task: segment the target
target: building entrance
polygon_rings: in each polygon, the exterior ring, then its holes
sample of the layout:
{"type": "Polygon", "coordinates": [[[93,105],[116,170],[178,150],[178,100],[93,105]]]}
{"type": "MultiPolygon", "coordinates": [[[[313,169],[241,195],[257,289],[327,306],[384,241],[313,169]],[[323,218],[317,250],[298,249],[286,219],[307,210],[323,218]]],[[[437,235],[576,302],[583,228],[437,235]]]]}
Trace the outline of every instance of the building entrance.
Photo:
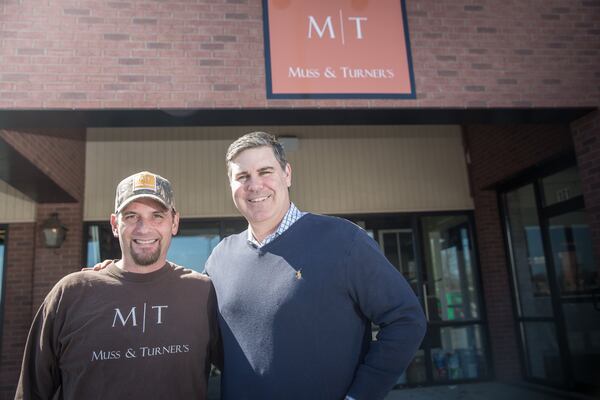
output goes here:
{"type": "MultiPolygon", "coordinates": [[[[7,230],[7,226],[0,225],[0,317],[2,317],[4,313],[4,271],[6,254],[5,247],[6,249],[7,230]]],[[[0,337],[2,332],[2,326],[0,323],[0,337]]]]}
{"type": "MultiPolygon", "coordinates": [[[[486,337],[486,326],[482,311],[478,269],[474,250],[472,222],[468,214],[459,213],[453,214],[436,214],[408,215],[366,216],[362,219],[354,216],[350,218],[362,226],[376,239],[387,258],[404,276],[419,298],[428,320],[428,333],[415,358],[398,381],[398,385],[407,386],[475,381],[489,378],[490,371],[486,337]]],[[[377,334],[377,327],[373,327],[373,336],[377,334]]]]}
{"type": "Polygon", "coordinates": [[[594,259],[590,231],[586,219],[582,194],[577,168],[573,166],[533,177],[527,182],[501,192],[505,218],[507,242],[510,252],[517,320],[520,333],[525,375],[527,379],[547,384],[589,393],[598,393],[600,387],[597,379],[600,374],[600,272],[594,259]]]}

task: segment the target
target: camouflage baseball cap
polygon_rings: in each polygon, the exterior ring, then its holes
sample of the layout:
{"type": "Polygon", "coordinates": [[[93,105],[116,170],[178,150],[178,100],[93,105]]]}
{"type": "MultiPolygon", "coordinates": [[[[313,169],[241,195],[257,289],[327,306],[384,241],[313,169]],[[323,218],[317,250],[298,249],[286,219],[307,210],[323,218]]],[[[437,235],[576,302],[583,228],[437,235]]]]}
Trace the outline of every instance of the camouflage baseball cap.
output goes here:
{"type": "Polygon", "coordinates": [[[169,209],[175,209],[174,200],[174,196],[171,184],[168,180],[154,173],[146,171],[142,171],[126,178],[119,183],[116,190],[115,205],[115,213],[119,213],[124,207],[133,201],[140,198],[151,198],[159,202],[169,209]]]}

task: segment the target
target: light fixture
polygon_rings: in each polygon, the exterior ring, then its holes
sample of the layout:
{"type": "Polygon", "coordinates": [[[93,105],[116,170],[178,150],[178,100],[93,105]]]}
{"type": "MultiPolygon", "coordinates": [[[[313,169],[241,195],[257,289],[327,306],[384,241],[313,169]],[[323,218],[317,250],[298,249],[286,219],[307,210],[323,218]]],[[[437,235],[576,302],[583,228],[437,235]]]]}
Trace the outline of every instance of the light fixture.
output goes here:
{"type": "Polygon", "coordinates": [[[59,248],[65,240],[66,236],[67,228],[64,226],[62,224],[58,217],[58,213],[52,213],[50,217],[42,225],[42,237],[44,246],[48,248],[59,248]]]}

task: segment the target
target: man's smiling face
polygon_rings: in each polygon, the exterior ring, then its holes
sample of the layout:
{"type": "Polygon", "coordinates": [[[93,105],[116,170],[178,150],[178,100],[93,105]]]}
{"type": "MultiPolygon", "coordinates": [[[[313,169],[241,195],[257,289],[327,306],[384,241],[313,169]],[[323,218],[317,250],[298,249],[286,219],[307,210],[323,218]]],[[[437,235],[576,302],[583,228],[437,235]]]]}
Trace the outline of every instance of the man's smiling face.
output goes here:
{"type": "Polygon", "coordinates": [[[179,216],[171,210],[154,200],[146,198],[134,200],[116,215],[111,215],[111,223],[114,235],[119,238],[125,268],[134,272],[150,272],[163,266],[166,261],[166,254],[170,244],[172,236],[176,234],[178,229],[179,216]]]}
{"type": "MultiPolygon", "coordinates": [[[[290,202],[288,189],[291,185],[291,168],[289,164],[282,168],[270,147],[264,146],[244,150],[231,161],[229,166],[230,182],[233,200],[237,208],[250,224],[254,234],[261,233],[270,234],[275,230],[283,218],[289,207],[290,202]]],[[[264,239],[257,236],[258,241],[264,239]]]]}

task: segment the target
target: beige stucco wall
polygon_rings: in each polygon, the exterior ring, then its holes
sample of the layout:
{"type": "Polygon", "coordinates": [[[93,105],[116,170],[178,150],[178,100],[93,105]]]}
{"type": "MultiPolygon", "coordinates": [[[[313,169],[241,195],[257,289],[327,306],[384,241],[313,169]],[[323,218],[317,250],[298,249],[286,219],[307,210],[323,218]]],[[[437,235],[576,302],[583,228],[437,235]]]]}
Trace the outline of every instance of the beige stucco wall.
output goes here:
{"type": "Polygon", "coordinates": [[[293,170],[292,199],[301,209],[330,214],[421,211],[472,209],[473,204],[470,196],[460,126],[282,126],[272,127],[127,128],[96,128],[88,130],[84,216],[86,220],[106,220],[113,207],[115,185],[121,178],[145,168],[171,179],[176,193],[176,202],[183,217],[192,218],[234,216],[238,215],[232,203],[224,166],[224,154],[231,141],[240,135],[249,131],[260,129],[281,135],[292,135],[299,138],[299,150],[287,154],[293,170]]]}
{"type": "Polygon", "coordinates": [[[31,222],[35,222],[35,214],[36,206],[35,202],[5,182],[0,179],[0,223],[10,223],[31,222]]]}

